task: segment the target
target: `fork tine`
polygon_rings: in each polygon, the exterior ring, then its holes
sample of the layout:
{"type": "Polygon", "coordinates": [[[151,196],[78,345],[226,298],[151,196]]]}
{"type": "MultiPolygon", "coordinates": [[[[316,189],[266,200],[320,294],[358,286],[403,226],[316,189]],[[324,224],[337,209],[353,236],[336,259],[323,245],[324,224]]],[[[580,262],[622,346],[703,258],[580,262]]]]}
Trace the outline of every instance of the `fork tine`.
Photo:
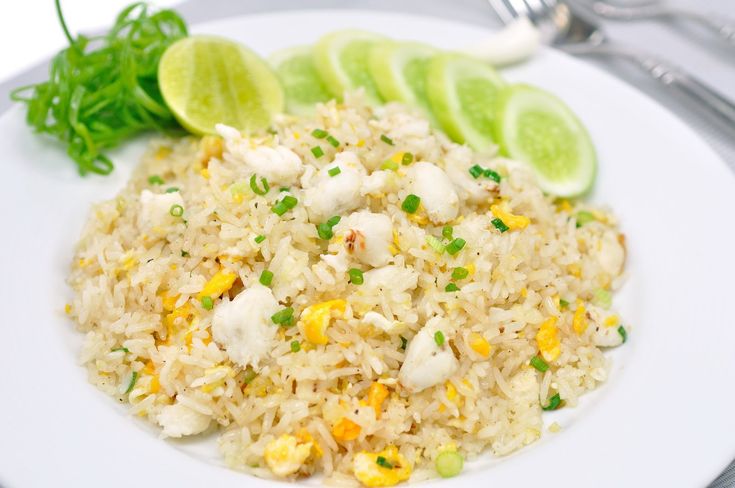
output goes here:
{"type": "Polygon", "coordinates": [[[503,24],[507,24],[513,21],[517,14],[506,2],[505,0],[488,0],[492,8],[503,23],[503,24]]]}
{"type": "Polygon", "coordinates": [[[540,19],[544,17],[546,13],[546,7],[541,0],[523,0],[527,8],[527,12],[526,14],[533,23],[540,19]]]}
{"type": "Polygon", "coordinates": [[[510,5],[512,9],[516,12],[516,17],[523,16],[528,16],[529,12],[528,5],[522,0],[505,0],[506,3],[510,5]]]}

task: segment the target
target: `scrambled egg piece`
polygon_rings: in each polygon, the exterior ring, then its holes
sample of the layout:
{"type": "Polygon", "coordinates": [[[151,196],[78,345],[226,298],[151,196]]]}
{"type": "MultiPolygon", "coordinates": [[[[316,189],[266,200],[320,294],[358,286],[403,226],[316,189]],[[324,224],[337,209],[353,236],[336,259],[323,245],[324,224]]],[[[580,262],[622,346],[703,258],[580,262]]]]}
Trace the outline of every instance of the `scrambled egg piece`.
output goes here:
{"type": "Polygon", "coordinates": [[[396,334],[401,332],[405,327],[404,323],[394,320],[390,320],[381,314],[373,311],[369,311],[363,315],[363,322],[383,331],[388,334],[396,334]]]}
{"type": "Polygon", "coordinates": [[[313,442],[301,442],[293,435],[284,434],[276,439],[268,443],[264,451],[264,458],[271,471],[276,475],[281,477],[285,477],[298,471],[310,455],[313,444],[313,442]]]}
{"type": "Polygon", "coordinates": [[[596,249],[596,257],[600,266],[604,271],[613,276],[618,276],[622,271],[626,256],[625,247],[621,244],[621,240],[616,232],[609,229],[592,249],[596,249]]]}
{"type": "Polygon", "coordinates": [[[481,334],[472,332],[468,336],[468,344],[471,349],[481,356],[485,358],[489,357],[491,349],[491,345],[489,343],[481,334]]]}
{"type": "Polygon", "coordinates": [[[445,341],[440,347],[435,340],[435,333],[442,329],[443,321],[440,317],[433,317],[424,326],[413,338],[407,347],[405,359],[399,371],[399,381],[410,393],[415,393],[444,382],[452,376],[458,368],[458,363],[451,349],[445,341]]]}
{"type": "Polygon", "coordinates": [[[385,266],[392,258],[391,246],[393,242],[393,225],[390,217],[386,215],[375,213],[366,210],[353,213],[339,223],[335,229],[338,236],[343,236],[346,252],[360,261],[373,267],[385,266]]]}
{"type": "Polygon", "coordinates": [[[551,317],[542,323],[536,337],[537,344],[540,352],[545,360],[551,362],[558,358],[561,352],[560,345],[560,340],[558,336],[558,327],[556,326],[557,318],[555,317],[551,317]]]}
{"type": "Polygon", "coordinates": [[[400,482],[408,479],[411,474],[412,468],[405,458],[398,451],[394,446],[389,446],[383,451],[376,453],[372,453],[363,451],[356,454],[353,461],[353,471],[357,479],[366,486],[373,487],[393,486],[400,482]]]}
{"type": "Polygon", "coordinates": [[[213,299],[217,298],[232,287],[237,278],[237,274],[225,269],[219,271],[208,281],[200,292],[197,297],[200,301],[204,296],[208,296],[213,299]]]}
{"type": "Polygon", "coordinates": [[[372,407],[375,411],[376,418],[379,418],[381,413],[382,408],[382,404],[389,395],[388,389],[382,384],[377,382],[373,382],[368,390],[368,395],[367,404],[372,407]]]}
{"type": "Polygon", "coordinates": [[[574,331],[579,335],[582,335],[585,331],[587,329],[588,323],[585,306],[580,303],[574,313],[572,322],[574,331]]]}
{"type": "Polygon", "coordinates": [[[178,438],[183,436],[196,435],[206,430],[210,423],[210,417],[192,409],[185,405],[178,403],[164,406],[158,415],[157,421],[162,428],[164,436],[178,438]]]}
{"type": "Polygon", "coordinates": [[[310,343],[322,345],[327,344],[328,338],[326,334],[326,330],[330,323],[333,313],[344,314],[346,305],[345,300],[340,299],[336,299],[309,306],[302,312],[299,322],[299,328],[301,332],[310,343]]]}
{"type": "Polygon", "coordinates": [[[420,197],[422,205],[432,223],[437,224],[444,224],[456,218],[458,213],[459,205],[459,197],[452,182],[443,169],[430,162],[418,162],[411,165],[408,172],[409,184],[409,192],[420,197]]]}
{"type": "Polygon", "coordinates": [[[490,208],[493,215],[503,221],[504,224],[511,230],[518,230],[526,228],[530,224],[530,220],[528,217],[520,215],[515,215],[508,211],[506,204],[493,204],[490,208]]]}
{"type": "Polygon", "coordinates": [[[354,440],[358,438],[361,431],[361,426],[346,418],[342,418],[333,426],[332,433],[336,440],[343,442],[354,440]]]}

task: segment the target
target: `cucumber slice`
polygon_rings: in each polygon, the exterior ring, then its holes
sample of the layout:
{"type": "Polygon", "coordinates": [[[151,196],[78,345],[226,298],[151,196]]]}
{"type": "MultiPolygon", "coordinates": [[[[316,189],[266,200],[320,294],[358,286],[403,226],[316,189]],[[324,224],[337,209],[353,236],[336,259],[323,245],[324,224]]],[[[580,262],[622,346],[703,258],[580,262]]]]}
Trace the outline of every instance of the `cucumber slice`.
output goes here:
{"type": "Polygon", "coordinates": [[[419,107],[431,120],[433,118],[426,92],[426,84],[428,67],[431,60],[438,52],[435,48],[419,43],[409,42],[384,42],[375,45],[370,51],[368,63],[372,77],[382,97],[389,101],[399,101],[413,107],[419,107]]]}
{"type": "Polygon", "coordinates": [[[309,115],[314,113],[316,104],[328,101],[333,98],[317,71],[314,63],[312,46],[300,46],[282,50],[272,54],[269,58],[269,62],[273,67],[283,86],[286,98],[286,111],[296,115],[309,115]]]}
{"type": "Polygon", "coordinates": [[[498,95],[506,84],[493,68],[479,60],[454,54],[443,54],[432,59],[428,68],[426,90],[432,110],[444,130],[454,141],[467,144],[479,151],[484,151],[493,146],[493,137],[498,95]]]}
{"type": "Polygon", "coordinates": [[[496,126],[496,137],[503,153],[512,158],[527,162],[535,171],[540,187],[549,194],[566,197],[578,196],[588,191],[593,184],[596,172],[596,156],[593,144],[586,129],[566,104],[556,97],[540,89],[525,85],[515,85],[503,91],[498,101],[498,122],[496,126]]]}
{"type": "Polygon", "coordinates": [[[378,42],[382,42],[385,38],[373,33],[354,30],[343,30],[324,35],[317,43],[314,49],[314,59],[316,68],[327,87],[334,96],[341,99],[345,91],[363,87],[369,103],[380,104],[382,100],[376,85],[369,72],[368,65],[368,57],[370,49],[378,42]]]}

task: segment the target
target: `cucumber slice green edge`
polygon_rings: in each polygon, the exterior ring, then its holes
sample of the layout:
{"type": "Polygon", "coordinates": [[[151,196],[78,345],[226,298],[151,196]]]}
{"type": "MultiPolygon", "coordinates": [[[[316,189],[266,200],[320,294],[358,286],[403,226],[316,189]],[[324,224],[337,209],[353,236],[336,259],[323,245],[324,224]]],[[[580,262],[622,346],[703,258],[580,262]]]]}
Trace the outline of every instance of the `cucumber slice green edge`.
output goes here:
{"type": "Polygon", "coordinates": [[[535,87],[521,84],[509,87],[501,92],[498,102],[498,122],[495,126],[495,137],[500,146],[501,152],[511,158],[526,162],[530,165],[536,174],[539,185],[544,191],[555,196],[568,197],[579,196],[589,191],[593,184],[597,169],[595,149],[587,130],[577,117],[566,104],[554,95],[535,87]]]}
{"type": "Polygon", "coordinates": [[[298,46],[278,51],[270,55],[268,60],[281,81],[286,97],[286,110],[290,113],[297,115],[311,115],[315,112],[316,104],[326,102],[334,98],[317,71],[313,57],[313,48],[309,46],[298,46]]]}

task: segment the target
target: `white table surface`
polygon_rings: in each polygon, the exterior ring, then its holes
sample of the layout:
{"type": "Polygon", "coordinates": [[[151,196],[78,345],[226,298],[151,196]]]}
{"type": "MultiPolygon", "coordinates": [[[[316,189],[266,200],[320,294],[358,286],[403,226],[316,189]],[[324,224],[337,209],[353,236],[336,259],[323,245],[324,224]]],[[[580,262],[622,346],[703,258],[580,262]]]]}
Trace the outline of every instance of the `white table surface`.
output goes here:
{"type": "MultiPolygon", "coordinates": [[[[730,98],[735,101],[735,46],[728,46],[699,28],[686,24],[650,21],[631,23],[604,21],[604,26],[612,38],[644,49],[686,69],[730,98]]],[[[188,0],[181,2],[174,0],[156,0],[157,5],[175,5],[189,23],[199,22],[255,12],[313,8],[351,8],[388,10],[444,17],[495,28],[500,24],[485,0],[188,0]]],[[[0,45],[4,46],[0,56],[0,113],[9,108],[8,93],[13,87],[44,79],[46,72],[45,60],[64,45],[64,38],[56,22],[51,0],[25,0],[14,4],[12,14],[0,16],[0,45]]],[[[691,111],[654,81],[635,68],[619,61],[589,58],[591,62],[624,79],[658,101],[689,124],[712,145],[735,172],[735,139],[724,134],[704,118],[691,111]]],[[[70,30],[95,30],[109,24],[118,10],[132,0],[63,0],[63,4],[70,30]]],[[[735,19],[735,0],[668,0],[671,4],[702,9],[715,15],[735,19]]],[[[712,484],[711,488],[735,487],[735,462],[712,484]]],[[[696,161],[692,161],[692,170],[696,172],[696,161]]]]}

